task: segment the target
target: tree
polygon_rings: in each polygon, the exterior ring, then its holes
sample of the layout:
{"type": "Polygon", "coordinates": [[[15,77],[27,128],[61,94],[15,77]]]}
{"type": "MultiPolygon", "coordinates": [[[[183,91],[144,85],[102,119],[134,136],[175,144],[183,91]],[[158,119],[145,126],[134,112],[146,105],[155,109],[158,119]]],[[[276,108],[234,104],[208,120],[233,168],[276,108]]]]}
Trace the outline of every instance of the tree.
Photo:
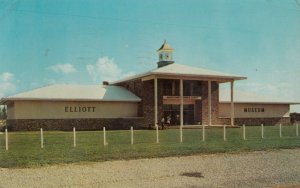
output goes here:
{"type": "Polygon", "coordinates": [[[6,107],[2,107],[0,111],[0,119],[6,119],[7,117],[7,111],[6,107]]]}
{"type": "Polygon", "coordinates": [[[7,108],[5,107],[1,109],[3,110],[2,111],[3,119],[7,119],[7,108]]]}

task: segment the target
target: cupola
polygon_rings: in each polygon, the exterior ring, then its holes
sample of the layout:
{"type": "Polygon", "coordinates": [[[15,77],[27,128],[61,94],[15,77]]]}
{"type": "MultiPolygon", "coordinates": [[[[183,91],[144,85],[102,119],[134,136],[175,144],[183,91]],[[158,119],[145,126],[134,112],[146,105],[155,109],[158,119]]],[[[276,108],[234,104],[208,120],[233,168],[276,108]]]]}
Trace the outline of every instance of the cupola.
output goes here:
{"type": "Polygon", "coordinates": [[[172,54],[174,50],[175,49],[171,48],[169,44],[165,41],[164,42],[161,47],[157,50],[159,58],[159,60],[157,64],[158,64],[158,68],[174,63],[173,59],[172,54]]]}

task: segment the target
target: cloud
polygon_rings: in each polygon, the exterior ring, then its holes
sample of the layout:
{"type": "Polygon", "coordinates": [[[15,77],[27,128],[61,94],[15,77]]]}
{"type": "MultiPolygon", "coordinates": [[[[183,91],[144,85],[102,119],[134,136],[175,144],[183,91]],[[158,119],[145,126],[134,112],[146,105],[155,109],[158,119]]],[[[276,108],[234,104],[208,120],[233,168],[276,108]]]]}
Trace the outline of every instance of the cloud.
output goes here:
{"type": "Polygon", "coordinates": [[[104,81],[114,81],[119,79],[123,77],[134,75],[134,72],[126,73],[123,72],[114,61],[114,59],[106,56],[99,58],[95,64],[88,64],[86,67],[88,74],[90,75],[94,82],[104,81]]]}
{"type": "Polygon", "coordinates": [[[3,72],[5,73],[0,73],[0,97],[3,97],[12,93],[15,92],[16,88],[15,84],[14,83],[14,75],[12,73],[8,72],[3,72]]]}
{"type": "Polygon", "coordinates": [[[3,82],[8,82],[12,80],[13,80],[14,75],[12,73],[8,72],[3,72],[5,73],[0,74],[0,81],[3,82]]]}
{"type": "Polygon", "coordinates": [[[291,91],[292,87],[293,89],[293,85],[292,83],[284,82],[278,82],[274,84],[268,83],[262,83],[250,82],[248,83],[239,83],[235,86],[237,86],[237,88],[249,90],[251,89],[252,92],[261,93],[266,94],[264,95],[269,95],[282,98],[290,96],[290,93],[286,91],[291,91]]]}
{"type": "MultiPolygon", "coordinates": [[[[254,92],[250,89],[247,91],[236,89],[234,89],[234,100],[240,102],[275,102],[275,101],[279,102],[283,102],[282,100],[276,97],[272,96],[267,96],[262,94],[258,92],[254,92]]],[[[230,101],[231,95],[231,90],[227,88],[220,88],[219,93],[219,97],[220,101],[230,101]]]]}
{"type": "Polygon", "coordinates": [[[77,71],[72,64],[58,64],[51,66],[46,69],[51,70],[58,73],[62,73],[66,74],[73,73],[77,71]]]}
{"type": "MultiPolygon", "coordinates": [[[[237,82],[234,87],[235,89],[235,95],[237,99],[247,100],[248,99],[256,99],[259,101],[276,101],[287,102],[300,101],[300,99],[298,96],[294,96],[294,93],[298,93],[300,92],[298,88],[293,83],[285,82],[287,81],[283,81],[281,82],[276,82],[275,84],[267,83],[251,82],[247,82],[241,83],[237,82]]],[[[223,92],[225,93],[219,96],[224,98],[225,100],[225,97],[228,101],[230,97],[229,86],[228,84],[222,84],[219,89],[227,90],[229,91],[223,92]]]]}

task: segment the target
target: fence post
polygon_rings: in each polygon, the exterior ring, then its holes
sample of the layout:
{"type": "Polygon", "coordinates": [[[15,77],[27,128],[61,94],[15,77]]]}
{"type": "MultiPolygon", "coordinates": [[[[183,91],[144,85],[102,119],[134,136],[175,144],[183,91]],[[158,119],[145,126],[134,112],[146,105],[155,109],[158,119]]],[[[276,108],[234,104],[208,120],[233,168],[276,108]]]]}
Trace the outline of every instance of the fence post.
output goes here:
{"type": "Polygon", "coordinates": [[[43,133],[43,129],[41,127],[40,131],[41,141],[41,148],[44,148],[44,142],[43,133]]]}
{"type": "Polygon", "coordinates": [[[182,126],[180,126],[180,141],[182,144],[183,140],[183,135],[182,130],[182,126]]]}
{"type": "Polygon", "coordinates": [[[245,124],[243,124],[243,140],[246,140],[246,133],[245,124]]]}
{"type": "Polygon", "coordinates": [[[298,124],[296,124],[296,136],[298,137],[299,134],[298,129],[298,124]]]}
{"type": "Polygon", "coordinates": [[[261,137],[263,140],[264,136],[264,126],[265,125],[261,124],[261,137]]]}
{"type": "Polygon", "coordinates": [[[226,140],[226,125],[223,125],[223,138],[225,142],[226,140]]]}
{"type": "Polygon", "coordinates": [[[8,131],[6,127],[5,132],[5,140],[6,150],[8,150],[8,131]]]}
{"type": "Polygon", "coordinates": [[[77,128],[73,127],[73,147],[76,147],[76,129],[77,128]]]}
{"type": "Polygon", "coordinates": [[[279,124],[279,136],[281,139],[282,135],[282,124],[279,124]]]}
{"type": "Polygon", "coordinates": [[[159,143],[159,138],[158,125],[156,124],[155,128],[156,126],[156,143],[159,143]]]}
{"type": "Polygon", "coordinates": [[[103,144],[105,147],[108,143],[106,141],[106,129],[107,128],[103,127],[103,144]]]}
{"type": "Polygon", "coordinates": [[[132,145],[134,141],[133,138],[133,127],[131,125],[131,143],[132,145]]]}
{"type": "Polygon", "coordinates": [[[206,126],[202,125],[202,141],[205,141],[205,127],[206,126]]]}

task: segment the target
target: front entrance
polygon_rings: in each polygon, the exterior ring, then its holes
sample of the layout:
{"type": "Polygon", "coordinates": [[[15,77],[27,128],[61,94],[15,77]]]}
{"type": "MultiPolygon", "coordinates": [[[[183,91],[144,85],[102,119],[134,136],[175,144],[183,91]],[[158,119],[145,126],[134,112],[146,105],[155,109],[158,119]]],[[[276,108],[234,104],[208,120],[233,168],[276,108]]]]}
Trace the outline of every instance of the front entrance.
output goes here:
{"type": "MultiPolygon", "coordinates": [[[[165,120],[169,119],[168,118],[168,115],[171,119],[170,124],[173,125],[180,125],[180,105],[176,104],[164,104],[163,107],[163,111],[162,113],[165,120]]],[[[184,104],[183,107],[183,124],[186,125],[191,125],[195,123],[194,116],[194,104],[184,104]]]]}

